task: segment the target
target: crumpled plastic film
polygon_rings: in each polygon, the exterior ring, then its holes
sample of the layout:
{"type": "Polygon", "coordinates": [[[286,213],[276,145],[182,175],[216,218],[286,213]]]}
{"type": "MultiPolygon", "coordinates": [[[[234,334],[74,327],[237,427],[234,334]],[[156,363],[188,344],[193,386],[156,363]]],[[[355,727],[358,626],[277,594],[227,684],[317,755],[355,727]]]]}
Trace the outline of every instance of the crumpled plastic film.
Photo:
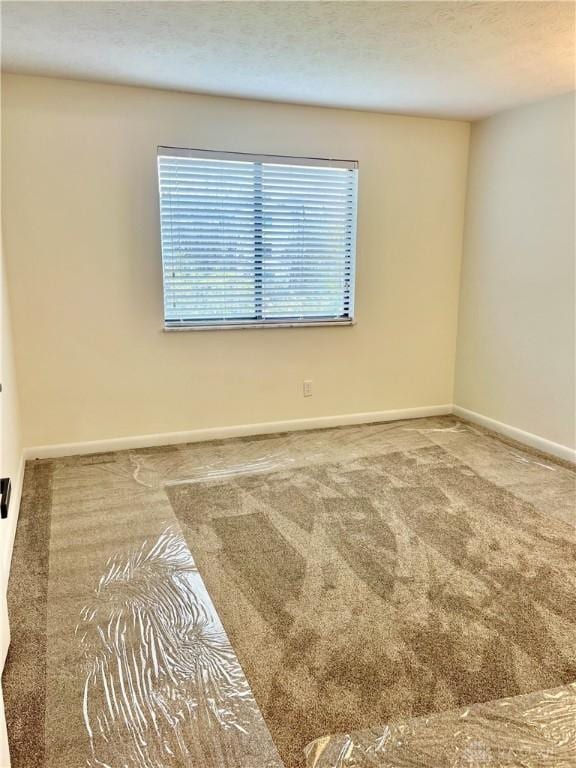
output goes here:
{"type": "Polygon", "coordinates": [[[254,475],[295,469],[301,467],[341,461],[344,456],[349,461],[387,452],[430,446],[433,442],[434,433],[471,433],[470,429],[457,422],[447,425],[443,419],[427,419],[416,427],[407,425],[416,423],[404,421],[265,435],[153,449],[135,449],[130,452],[130,471],[133,478],[140,485],[152,488],[231,479],[245,475],[254,475]]]}
{"type": "Polygon", "coordinates": [[[305,748],[306,768],[572,768],[576,765],[576,683],[558,688],[471,706],[426,717],[415,718],[349,734],[326,736],[312,742],[305,748]]]}
{"type": "Polygon", "coordinates": [[[130,550],[112,553],[90,603],[82,608],[76,632],[83,659],[84,680],[82,702],[83,719],[90,746],[89,768],[169,768],[212,765],[224,768],[253,768],[256,754],[261,768],[283,767],[245,677],[204,586],[188,548],[176,527],[168,527],[159,537],[130,550]]]}
{"type": "Polygon", "coordinates": [[[135,450],[130,452],[131,472],[133,479],[143,486],[152,487],[232,479],[239,476],[290,470],[298,467],[314,465],[341,460],[343,456],[351,459],[374,455],[387,450],[398,450],[410,447],[420,447],[431,444],[426,438],[415,433],[404,432],[397,423],[332,429],[249,437],[230,440],[183,445],[167,452],[161,449],[155,451],[135,450]]]}
{"type": "Polygon", "coordinates": [[[435,445],[440,445],[466,461],[469,449],[476,452],[482,444],[485,449],[485,464],[497,465],[496,457],[501,457],[502,462],[519,464],[519,480],[527,479],[523,469],[535,471],[545,470],[544,475],[557,470],[559,465],[531,452],[507,445],[473,426],[450,416],[425,419],[343,427],[231,439],[151,449],[135,449],[129,452],[129,471],[133,479],[142,486],[152,488],[232,479],[236,477],[289,470],[343,460],[351,461],[392,451],[400,451],[435,445]]]}

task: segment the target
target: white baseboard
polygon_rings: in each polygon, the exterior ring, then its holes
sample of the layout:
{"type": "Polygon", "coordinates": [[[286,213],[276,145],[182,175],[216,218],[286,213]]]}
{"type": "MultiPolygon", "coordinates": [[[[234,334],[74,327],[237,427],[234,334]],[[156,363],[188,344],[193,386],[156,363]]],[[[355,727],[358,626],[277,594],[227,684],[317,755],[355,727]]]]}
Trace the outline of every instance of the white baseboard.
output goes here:
{"type": "Polygon", "coordinates": [[[528,432],[485,416],[457,405],[454,405],[452,409],[453,414],[467,420],[508,437],[533,448],[571,462],[576,463],[576,450],[564,445],[551,441],[533,433],[528,432]]]}
{"type": "Polygon", "coordinates": [[[452,413],[452,405],[441,405],[372,412],[320,417],[201,429],[196,430],[125,437],[85,442],[49,445],[25,448],[25,459],[54,458],[75,455],[81,455],[138,448],[207,441],[219,439],[315,429],[339,426],[392,421],[446,415],[452,413]]]}
{"type": "MultiPolygon", "coordinates": [[[[55,444],[25,448],[24,455],[25,460],[89,454],[176,444],[200,442],[229,438],[326,428],[340,426],[411,419],[451,414],[456,415],[529,446],[568,461],[576,463],[576,450],[459,406],[447,404],[392,410],[349,414],[209,428],[186,431],[141,435],[75,443],[55,444]]],[[[19,504],[23,472],[22,466],[18,483],[15,483],[13,495],[13,510],[19,504]]]]}

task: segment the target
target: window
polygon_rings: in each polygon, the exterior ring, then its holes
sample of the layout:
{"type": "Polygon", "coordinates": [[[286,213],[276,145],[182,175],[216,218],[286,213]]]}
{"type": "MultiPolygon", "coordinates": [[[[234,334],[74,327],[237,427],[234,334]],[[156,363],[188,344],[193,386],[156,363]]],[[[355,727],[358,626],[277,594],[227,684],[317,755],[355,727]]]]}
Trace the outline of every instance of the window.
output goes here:
{"type": "Polygon", "coordinates": [[[165,322],[166,329],[312,324],[350,324],[353,316],[357,162],[348,161],[251,155],[158,147],[158,157],[165,322]]]}

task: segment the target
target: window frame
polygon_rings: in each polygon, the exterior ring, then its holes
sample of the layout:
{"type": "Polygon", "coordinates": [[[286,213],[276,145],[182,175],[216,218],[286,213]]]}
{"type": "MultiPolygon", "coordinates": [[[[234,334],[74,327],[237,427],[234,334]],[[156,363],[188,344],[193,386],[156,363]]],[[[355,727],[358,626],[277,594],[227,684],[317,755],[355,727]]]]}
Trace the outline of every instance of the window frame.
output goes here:
{"type": "MultiPolygon", "coordinates": [[[[160,237],[160,244],[162,267],[163,313],[163,332],[176,332],[270,328],[316,327],[352,326],[356,324],[355,310],[357,232],[358,186],[359,163],[355,160],[346,160],[333,158],[262,154],[175,147],[160,145],[157,149],[158,208],[161,228],[161,198],[160,157],[178,157],[262,163],[281,165],[340,168],[355,171],[354,196],[351,214],[351,244],[349,260],[350,268],[350,283],[348,291],[349,307],[348,315],[342,318],[320,317],[316,319],[312,317],[281,319],[267,319],[261,318],[213,321],[171,321],[166,318],[165,262],[162,250],[162,237],[160,237]]],[[[258,269],[258,260],[254,259],[254,263],[256,274],[258,269]]],[[[255,230],[255,239],[262,234],[255,230]]]]}

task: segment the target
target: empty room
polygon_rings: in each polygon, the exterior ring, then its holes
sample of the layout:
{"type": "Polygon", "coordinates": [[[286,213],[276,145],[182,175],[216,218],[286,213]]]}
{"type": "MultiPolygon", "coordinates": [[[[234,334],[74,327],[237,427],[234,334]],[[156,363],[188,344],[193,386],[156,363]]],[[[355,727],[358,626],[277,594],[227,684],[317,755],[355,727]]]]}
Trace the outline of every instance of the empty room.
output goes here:
{"type": "Polygon", "coordinates": [[[576,343],[575,144],[576,4],[568,2],[245,1],[1,1],[0,672],[0,768],[576,768],[576,343]]]}

